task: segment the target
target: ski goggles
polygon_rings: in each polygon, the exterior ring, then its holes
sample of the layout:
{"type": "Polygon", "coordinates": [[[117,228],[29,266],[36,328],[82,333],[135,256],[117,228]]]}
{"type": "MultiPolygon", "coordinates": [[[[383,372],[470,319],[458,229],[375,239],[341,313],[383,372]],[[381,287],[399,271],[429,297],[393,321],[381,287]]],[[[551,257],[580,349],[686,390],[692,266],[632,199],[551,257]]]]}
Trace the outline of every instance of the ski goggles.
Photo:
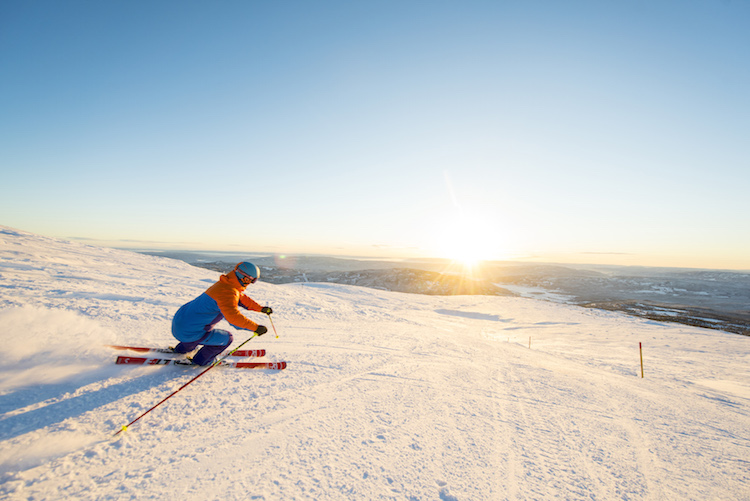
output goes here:
{"type": "Polygon", "coordinates": [[[257,281],[257,277],[253,277],[251,276],[239,269],[235,269],[235,273],[237,273],[239,279],[242,284],[245,285],[253,284],[257,281]]]}

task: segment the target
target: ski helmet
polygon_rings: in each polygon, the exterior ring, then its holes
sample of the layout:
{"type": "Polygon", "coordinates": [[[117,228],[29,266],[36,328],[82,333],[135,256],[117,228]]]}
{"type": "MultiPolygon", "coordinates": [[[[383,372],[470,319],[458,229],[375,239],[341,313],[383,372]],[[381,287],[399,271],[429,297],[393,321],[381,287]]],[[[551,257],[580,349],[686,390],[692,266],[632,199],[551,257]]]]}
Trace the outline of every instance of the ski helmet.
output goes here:
{"type": "Polygon", "coordinates": [[[255,265],[249,262],[244,262],[244,261],[237,264],[233,271],[240,283],[244,286],[254,283],[258,280],[260,273],[259,268],[255,265]]]}

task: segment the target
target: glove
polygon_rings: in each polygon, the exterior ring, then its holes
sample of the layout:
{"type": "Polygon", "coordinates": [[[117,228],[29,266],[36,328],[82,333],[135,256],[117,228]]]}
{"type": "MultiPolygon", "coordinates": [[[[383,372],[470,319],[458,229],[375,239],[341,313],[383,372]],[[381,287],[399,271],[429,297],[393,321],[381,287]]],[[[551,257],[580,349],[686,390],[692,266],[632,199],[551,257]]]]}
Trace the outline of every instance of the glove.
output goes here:
{"type": "Polygon", "coordinates": [[[257,329],[255,331],[258,336],[260,336],[266,333],[267,333],[267,329],[265,326],[261,325],[259,325],[257,329]]]}
{"type": "Polygon", "coordinates": [[[263,313],[268,314],[270,315],[273,311],[272,308],[268,307],[262,307],[260,311],[263,313]]]}

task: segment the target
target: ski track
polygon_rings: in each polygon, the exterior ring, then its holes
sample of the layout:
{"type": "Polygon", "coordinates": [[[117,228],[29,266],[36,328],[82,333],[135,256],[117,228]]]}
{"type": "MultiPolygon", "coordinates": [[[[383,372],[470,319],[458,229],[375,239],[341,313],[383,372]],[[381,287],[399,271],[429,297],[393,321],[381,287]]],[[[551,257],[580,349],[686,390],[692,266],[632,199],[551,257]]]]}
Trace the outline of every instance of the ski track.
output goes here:
{"type": "MultiPolygon", "coordinates": [[[[747,339],[715,331],[656,324],[617,314],[517,298],[417,296],[326,284],[256,285],[250,295],[273,306],[278,340],[272,332],[251,342],[253,348],[266,348],[268,361],[289,361],[286,371],[214,369],[114,439],[114,432],[196,375],[195,370],[178,367],[122,367],[111,364],[117,354],[103,344],[170,344],[169,321],[178,306],[203,291],[218,275],[165,259],[80,245],[7,230],[0,232],[0,335],[6,346],[6,362],[0,373],[0,498],[15,500],[54,499],[244,499],[523,500],[550,499],[742,499],[750,490],[750,406],[747,339]],[[646,379],[639,378],[637,342],[646,346],[646,379]]],[[[235,332],[237,344],[247,333],[235,332]]]]}

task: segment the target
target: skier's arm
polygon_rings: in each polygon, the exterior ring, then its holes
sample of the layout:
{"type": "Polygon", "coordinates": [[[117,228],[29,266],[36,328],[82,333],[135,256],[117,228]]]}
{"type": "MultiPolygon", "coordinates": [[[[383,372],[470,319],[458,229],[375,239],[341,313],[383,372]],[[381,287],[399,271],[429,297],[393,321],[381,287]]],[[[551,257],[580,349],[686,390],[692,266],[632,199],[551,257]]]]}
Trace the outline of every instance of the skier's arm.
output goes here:
{"type": "Polygon", "coordinates": [[[243,294],[241,294],[239,298],[239,306],[241,306],[248,310],[260,312],[262,311],[262,307],[255,301],[251,298],[243,294]]]}
{"type": "MultiPolygon", "coordinates": [[[[240,311],[238,307],[239,301],[238,294],[228,287],[218,287],[210,289],[207,292],[216,302],[221,313],[228,322],[236,328],[254,331],[258,328],[258,324],[245,317],[240,311]]],[[[258,312],[260,308],[258,305],[258,312]]]]}

